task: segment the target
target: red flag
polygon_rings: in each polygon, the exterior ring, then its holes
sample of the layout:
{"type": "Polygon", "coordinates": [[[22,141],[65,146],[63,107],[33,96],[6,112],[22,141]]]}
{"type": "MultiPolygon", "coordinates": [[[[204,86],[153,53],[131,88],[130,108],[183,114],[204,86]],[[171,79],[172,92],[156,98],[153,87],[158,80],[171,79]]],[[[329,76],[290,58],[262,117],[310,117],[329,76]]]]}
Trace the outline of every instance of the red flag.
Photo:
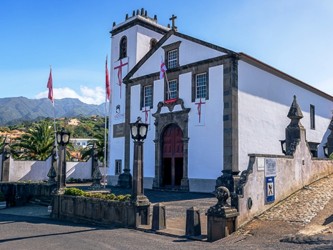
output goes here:
{"type": "Polygon", "coordinates": [[[47,87],[49,90],[48,95],[48,99],[50,99],[52,103],[54,103],[53,92],[53,86],[52,73],[52,69],[50,69],[50,72],[48,80],[47,87]]]}
{"type": "Polygon", "coordinates": [[[160,79],[163,79],[165,75],[167,69],[165,64],[163,60],[163,58],[161,58],[160,73],[160,79]]]}
{"type": "Polygon", "coordinates": [[[108,60],[106,57],[106,67],[105,65],[106,77],[105,85],[106,89],[106,100],[110,100],[111,89],[110,88],[109,72],[108,70],[107,61],[108,60]]]}

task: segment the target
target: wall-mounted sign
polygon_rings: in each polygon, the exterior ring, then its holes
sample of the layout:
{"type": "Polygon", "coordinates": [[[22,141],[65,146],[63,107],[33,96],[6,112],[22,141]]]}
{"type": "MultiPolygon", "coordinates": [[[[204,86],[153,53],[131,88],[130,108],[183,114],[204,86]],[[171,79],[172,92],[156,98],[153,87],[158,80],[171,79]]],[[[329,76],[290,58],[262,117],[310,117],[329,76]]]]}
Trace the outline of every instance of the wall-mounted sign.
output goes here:
{"type": "Polygon", "coordinates": [[[275,201],[275,181],[274,177],[267,177],[265,178],[266,188],[266,203],[270,203],[275,201]]]}
{"type": "Polygon", "coordinates": [[[124,137],[125,135],[125,123],[121,123],[119,124],[114,124],[113,127],[113,138],[124,137]]]}
{"type": "Polygon", "coordinates": [[[265,177],[272,177],[276,176],[276,159],[269,158],[265,158],[265,177]]]}
{"type": "Polygon", "coordinates": [[[260,171],[264,171],[265,167],[265,158],[261,157],[258,157],[257,160],[257,170],[260,171]]]}

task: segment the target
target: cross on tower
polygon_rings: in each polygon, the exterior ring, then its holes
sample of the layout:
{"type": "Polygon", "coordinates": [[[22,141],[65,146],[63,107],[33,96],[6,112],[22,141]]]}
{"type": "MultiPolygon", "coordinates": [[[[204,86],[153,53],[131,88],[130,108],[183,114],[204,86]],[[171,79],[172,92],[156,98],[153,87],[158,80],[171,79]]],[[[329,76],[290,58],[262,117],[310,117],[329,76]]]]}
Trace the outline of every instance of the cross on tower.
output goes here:
{"type": "Polygon", "coordinates": [[[178,17],[173,14],[171,18],[168,19],[171,21],[172,21],[172,27],[170,27],[174,30],[177,30],[177,26],[175,26],[175,19],[178,17]]]}

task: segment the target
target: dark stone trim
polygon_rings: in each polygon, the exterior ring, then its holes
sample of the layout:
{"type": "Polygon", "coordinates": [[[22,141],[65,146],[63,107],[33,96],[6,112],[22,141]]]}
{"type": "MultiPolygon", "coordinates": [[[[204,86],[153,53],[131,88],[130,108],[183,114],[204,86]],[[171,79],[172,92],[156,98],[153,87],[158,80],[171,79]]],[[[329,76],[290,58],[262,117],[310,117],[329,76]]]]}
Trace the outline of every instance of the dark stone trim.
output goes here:
{"type": "Polygon", "coordinates": [[[144,108],[144,88],[147,86],[152,86],[152,105],[151,103],[150,108],[153,108],[154,102],[154,85],[152,81],[145,81],[141,83],[140,90],[140,109],[144,108]]]}
{"type": "Polygon", "coordinates": [[[177,50],[177,65],[174,67],[172,68],[176,68],[179,67],[179,56],[180,52],[179,49],[181,42],[182,41],[177,41],[177,42],[163,46],[162,48],[164,49],[164,56],[165,64],[168,70],[169,68],[168,52],[169,53],[171,51],[177,50]]]}
{"type": "Polygon", "coordinates": [[[286,155],[281,155],[265,154],[248,154],[249,157],[257,157],[272,158],[283,158],[287,159],[286,158],[292,159],[295,157],[286,155]]]}
{"type": "Polygon", "coordinates": [[[224,105],[223,111],[223,115],[224,119],[223,124],[224,129],[223,134],[223,141],[224,145],[223,150],[223,171],[230,171],[236,174],[239,170],[238,161],[238,145],[239,141],[238,136],[238,58],[234,57],[230,57],[224,64],[223,71],[223,80],[224,102],[228,105],[224,105]]]}
{"type": "Polygon", "coordinates": [[[177,32],[175,32],[175,35],[187,40],[189,40],[195,43],[197,43],[204,46],[218,51],[223,52],[230,55],[237,55],[237,53],[231,50],[229,50],[223,47],[221,47],[217,45],[201,40],[184,34],[177,32]]]}
{"type": "Polygon", "coordinates": [[[165,35],[168,31],[164,29],[139,19],[134,19],[134,20],[127,23],[121,26],[110,31],[111,35],[113,36],[126,30],[136,25],[139,25],[143,27],[151,30],[164,35],[164,33],[165,35]]]}
{"type": "Polygon", "coordinates": [[[126,35],[122,36],[119,42],[119,58],[118,60],[122,59],[127,57],[128,45],[128,40],[126,35]],[[125,40],[126,41],[125,48],[126,50],[123,54],[123,44],[124,46],[123,41],[125,40]]]}
{"type": "Polygon", "coordinates": [[[188,168],[188,144],[189,140],[188,135],[188,120],[190,108],[185,108],[183,99],[178,99],[175,103],[169,104],[159,102],[157,106],[157,111],[152,115],[155,119],[155,141],[154,139],[155,147],[155,176],[153,182],[153,188],[156,189],[163,188],[162,183],[163,183],[162,168],[162,149],[163,145],[162,138],[164,132],[167,127],[172,124],[176,124],[182,130],[183,134],[183,177],[181,181],[180,189],[184,191],[189,191],[188,168]],[[172,112],[175,105],[181,105],[182,110],[180,111],[172,112]],[[160,114],[162,107],[168,107],[170,112],[160,114]]]}
{"type": "Polygon", "coordinates": [[[155,51],[159,49],[164,42],[173,34],[174,34],[174,30],[171,30],[165,34],[158,42],[155,47],[150,50],[128,73],[124,78],[123,81],[125,83],[129,81],[131,76],[146,62],[151,55],[155,53],[155,51]]]}
{"type": "MultiPolygon", "coordinates": [[[[246,170],[242,171],[241,175],[240,176],[239,180],[236,187],[236,194],[240,196],[242,199],[244,196],[244,187],[248,180],[248,176],[253,173],[253,166],[255,163],[256,156],[255,155],[251,155],[250,157],[248,166],[246,170]]],[[[236,208],[239,209],[239,207],[236,208]]]]}
{"type": "Polygon", "coordinates": [[[239,59],[269,73],[270,73],[276,76],[292,83],[300,87],[331,101],[333,101],[333,96],[330,95],[309,85],[308,84],[297,79],[277,69],[258,60],[248,55],[243,53],[239,53],[239,59]]]}
{"type": "MultiPolygon", "coordinates": [[[[156,50],[158,50],[171,35],[174,35],[182,38],[199,44],[210,48],[227,54],[227,56],[232,56],[237,57],[238,55],[237,53],[219,46],[212,44],[184,34],[179,33],[174,30],[171,30],[165,34],[159,41],[156,46],[145,55],[133,68],[125,77],[123,81],[125,82],[129,81],[131,77],[148,59],[156,50]]],[[[169,69],[168,72],[169,74],[169,69]]]]}
{"type": "MultiPolygon", "coordinates": [[[[210,68],[215,66],[224,64],[231,56],[229,55],[223,55],[225,56],[221,56],[204,60],[193,63],[192,63],[168,70],[168,77],[168,78],[172,79],[169,76],[171,76],[175,73],[179,74],[178,75],[187,73],[192,72],[196,72],[197,68],[199,70],[201,66],[207,68],[207,70],[210,68]]],[[[148,78],[152,78],[152,80],[158,80],[159,78],[159,72],[156,72],[151,74],[131,79],[127,79],[124,83],[125,84],[129,84],[130,82],[132,86],[133,86],[137,84],[142,84],[139,82],[143,81],[148,78]]]]}
{"type": "Polygon", "coordinates": [[[164,101],[168,100],[169,99],[168,96],[168,84],[171,80],[172,81],[176,80],[177,82],[177,94],[176,98],[179,98],[179,84],[180,86],[179,78],[179,74],[170,74],[170,76],[168,76],[168,83],[164,77],[164,101]]]}
{"type": "Polygon", "coordinates": [[[196,96],[196,77],[197,75],[206,73],[207,75],[207,93],[205,99],[208,100],[209,100],[209,67],[210,66],[202,64],[204,65],[199,65],[192,68],[192,91],[191,96],[192,102],[195,102],[196,96]]]}
{"type": "Polygon", "coordinates": [[[163,48],[165,52],[172,50],[179,49],[181,42],[182,41],[177,41],[177,42],[163,46],[162,45],[162,50],[163,48]]]}
{"type": "Polygon", "coordinates": [[[124,157],[124,172],[127,173],[130,171],[130,132],[129,124],[131,121],[130,122],[131,106],[130,108],[131,102],[130,104],[131,98],[131,88],[130,86],[126,86],[125,91],[126,91],[125,108],[126,109],[125,114],[125,129],[124,127],[125,132],[124,157]]]}

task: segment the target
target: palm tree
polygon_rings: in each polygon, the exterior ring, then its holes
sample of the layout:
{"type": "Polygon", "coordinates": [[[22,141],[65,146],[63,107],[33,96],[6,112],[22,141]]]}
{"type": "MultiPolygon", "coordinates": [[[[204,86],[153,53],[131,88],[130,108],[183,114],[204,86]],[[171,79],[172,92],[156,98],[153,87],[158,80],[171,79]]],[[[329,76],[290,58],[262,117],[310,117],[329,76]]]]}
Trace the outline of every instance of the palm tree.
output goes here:
{"type": "Polygon", "coordinates": [[[0,139],[0,155],[1,153],[3,150],[3,149],[5,142],[6,138],[5,138],[1,136],[0,139]]]}
{"type": "Polygon", "coordinates": [[[13,155],[19,159],[28,160],[44,160],[48,158],[51,154],[55,138],[54,137],[54,133],[52,125],[48,121],[43,121],[37,124],[30,128],[26,134],[23,134],[21,138],[17,142],[12,145],[12,149],[13,155]]]}
{"type": "Polygon", "coordinates": [[[81,158],[86,160],[87,159],[92,155],[93,145],[96,144],[97,154],[98,160],[101,162],[103,162],[104,158],[104,130],[100,130],[102,131],[96,133],[93,140],[88,141],[87,147],[84,149],[83,149],[81,158]]]}

